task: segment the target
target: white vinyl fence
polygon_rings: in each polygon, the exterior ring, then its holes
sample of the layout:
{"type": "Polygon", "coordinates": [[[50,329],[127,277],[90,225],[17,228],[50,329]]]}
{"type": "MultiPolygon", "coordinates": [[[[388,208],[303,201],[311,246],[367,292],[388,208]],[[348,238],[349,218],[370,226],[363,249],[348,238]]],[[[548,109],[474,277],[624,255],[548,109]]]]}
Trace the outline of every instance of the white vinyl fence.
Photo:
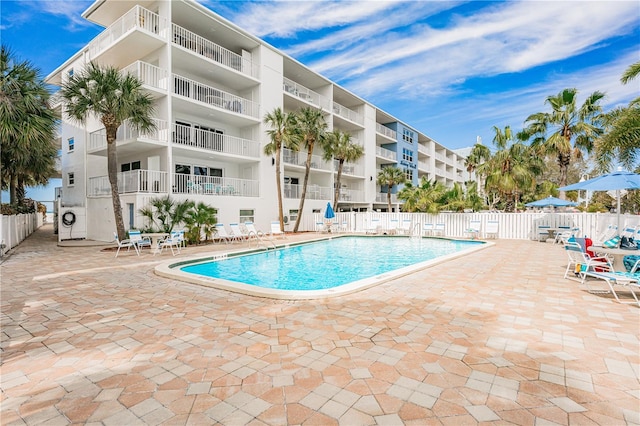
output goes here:
{"type": "Polygon", "coordinates": [[[16,246],[34,232],[43,223],[42,214],[38,213],[32,213],[28,214],[8,215],[0,215],[0,257],[9,250],[16,246]]]}
{"type": "MultiPolygon", "coordinates": [[[[480,220],[480,236],[483,237],[488,221],[498,221],[498,239],[536,239],[538,235],[538,226],[545,225],[553,228],[566,226],[580,229],[580,235],[594,238],[612,224],[617,224],[617,218],[616,214],[600,213],[547,213],[543,212],[533,213],[526,212],[518,213],[441,213],[436,215],[420,213],[410,213],[344,212],[336,213],[336,217],[330,221],[341,225],[346,222],[347,232],[363,233],[369,228],[372,220],[377,219],[381,230],[389,229],[391,219],[397,220],[401,224],[406,220],[411,220],[411,229],[416,228],[422,230],[425,223],[432,224],[444,224],[444,236],[462,238],[469,235],[464,232],[469,229],[470,221],[480,220]]],[[[315,223],[324,221],[322,213],[304,217],[301,229],[311,231],[315,230],[315,223]]],[[[621,227],[640,226],[640,215],[621,215],[621,227]]]]}

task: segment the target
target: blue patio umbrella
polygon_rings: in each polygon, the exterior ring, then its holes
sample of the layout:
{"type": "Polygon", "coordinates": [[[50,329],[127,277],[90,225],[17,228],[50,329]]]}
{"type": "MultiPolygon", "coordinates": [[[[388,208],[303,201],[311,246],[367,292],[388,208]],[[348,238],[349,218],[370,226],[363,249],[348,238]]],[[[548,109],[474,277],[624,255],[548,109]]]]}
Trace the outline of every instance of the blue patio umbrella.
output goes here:
{"type": "Polygon", "coordinates": [[[621,200],[620,190],[625,189],[640,189],[640,175],[619,169],[617,171],[579,182],[574,184],[559,188],[562,191],[578,190],[597,191],[604,191],[615,190],[617,201],[617,223],[618,229],[621,229],[620,218],[620,198],[621,200]]]}
{"type": "Polygon", "coordinates": [[[551,196],[549,197],[528,203],[525,204],[525,206],[530,207],[559,207],[576,206],[577,203],[551,196]]]}
{"type": "Polygon", "coordinates": [[[335,213],[329,201],[327,204],[327,206],[324,214],[324,218],[327,219],[332,219],[335,217],[335,213]]]}

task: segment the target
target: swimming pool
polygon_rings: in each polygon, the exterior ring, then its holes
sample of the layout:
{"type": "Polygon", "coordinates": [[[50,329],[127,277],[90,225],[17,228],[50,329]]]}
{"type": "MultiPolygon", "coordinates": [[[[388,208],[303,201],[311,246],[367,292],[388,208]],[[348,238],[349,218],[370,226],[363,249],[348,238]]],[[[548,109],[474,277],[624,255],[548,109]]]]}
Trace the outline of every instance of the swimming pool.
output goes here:
{"type": "Polygon", "coordinates": [[[484,242],[426,238],[415,239],[403,237],[344,236],[314,242],[297,244],[274,250],[249,253],[235,253],[216,259],[208,258],[157,267],[155,273],[194,283],[255,295],[277,298],[316,298],[349,293],[366,288],[487,246],[484,242]]]}

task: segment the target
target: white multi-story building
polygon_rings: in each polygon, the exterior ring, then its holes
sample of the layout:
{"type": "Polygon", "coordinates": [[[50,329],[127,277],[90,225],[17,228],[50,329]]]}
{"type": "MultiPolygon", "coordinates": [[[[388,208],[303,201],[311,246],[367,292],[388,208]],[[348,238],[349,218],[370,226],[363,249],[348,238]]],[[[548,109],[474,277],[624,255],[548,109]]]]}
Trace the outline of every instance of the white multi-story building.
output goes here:
{"type": "MultiPolygon", "coordinates": [[[[126,227],[144,227],[139,211],[152,198],[168,194],[177,199],[186,198],[204,202],[218,209],[218,222],[225,223],[252,220],[263,229],[278,217],[274,159],[264,154],[263,148],[269,141],[262,118],[277,106],[288,112],[307,106],[321,108],[330,129],[339,129],[350,133],[353,140],[364,146],[365,157],[344,167],[338,210],[387,210],[387,198],[375,181],[380,168],[392,164],[404,169],[415,184],[422,175],[448,185],[465,180],[464,158],[307,67],[192,0],[154,1],[98,0],[81,15],[90,21],[105,27],[104,31],[47,77],[47,83],[59,85],[91,61],[118,67],[136,75],[155,99],[157,130],[151,134],[140,134],[125,125],[121,126],[118,136],[119,187],[126,227]]],[[[61,213],[71,210],[83,218],[71,237],[111,240],[115,228],[107,172],[105,128],[96,120],[80,125],[63,118],[61,130],[62,170],[61,213]]],[[[332,199],[337,163],[324,161],[319,146],[313,156],[303,219],[323,210],[332,199]]],[[[307,154],[284,149],[282,162],[285,213],[291,224],[297,213],[307,154]]],[[[63,106],[59,101],[55,106],[62,114],[63,106]]]]}

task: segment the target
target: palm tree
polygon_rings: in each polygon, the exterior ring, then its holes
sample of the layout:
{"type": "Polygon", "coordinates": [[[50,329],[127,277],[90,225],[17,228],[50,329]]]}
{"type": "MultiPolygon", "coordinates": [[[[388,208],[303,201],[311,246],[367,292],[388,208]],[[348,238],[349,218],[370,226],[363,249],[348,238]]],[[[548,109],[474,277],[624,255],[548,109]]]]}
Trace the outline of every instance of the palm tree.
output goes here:
{"type": "MultiPolygon", "coordinates": [[[[604,122],[607,132],[596,143],[596,154],[595,156],[599,171],[604,172],[609,170],[615,158],[630,171],[640,156],[640,96],[631,101],[627,107],[623,107],[617,108],[604,115],[604,122]]],[[[640,61],[631,65],[624,73],[621,79],[621,83],[625,84],[634,79],[640,74],[640,61]]]]}
{"type": "Polygon", "coordinates": [[[187,199],[179,202],[171,198],[170,195],[153,198],[149,201],[149,205],[139,209],[139,213],[149,221],[149,231],[154,232],[160,231],[166,233],[171,233],[174,227],[180,223],[186,222],[190,211],[195,205],[193,201],[187,199]]]}
{"type": "MultiPolygon", "coordinates": [[[[601,135],[603,131],[599,125],[599,120],[603,108],[598,104],[605,95],[598,91],[592,93],[579,108],[577,104],[577,89],[565,89],[554,96],[549,96],[545,102],[551,106],[551,112],[541,112],[530,115],[524,122],[529,124],[525,130],[526,134],[533,137],[531,146],[541,148],[542,154],[555,156],[560,170],[559,186],[565,186],[567,182],[567,171],[573,156],[580,158],[583,151],[591,152],[595,139],[601,135]]],[[[560,197],[564,198],[564,192],[560,192],[560,197]]]]}
{"type": "Polygon", "coordinates": [[[325,135],[327,125],[322,114],[322,110],[311,107],[304,107],[296,115],[294,133],[298,134],[300,144],[307,148],[307,157],[305,165],[305,173],[296,222],[294,226],[293,232],[297,232],[301,221],[309,178],[313,152],[316,142],[321,142],[325,135]]]}
{"type": "Polygon", "coordinates": [[[10,50],[3,45],[0,50],[0,152],[2,167],[2,189],[9,189],[11,204],[19,204],[24,197],[24,185],[34,186],[47,183],[50,176],[54,175],[57,150],[55,146],[56,124],[57,118],[48,105],[49,93],[37,69],[28,61],[18,62],[10,50]]]}
{"type": "Polygon", "coordinates": [[[266,131],[271,141],[264,148],[265,155],[273,155],[275,160],[276,182],[278,202],[278,211],[280,226],[280,231],[284,233],[284,223],[283,204],[282,189],[281,166],[282,148],[289,148],[297,151],[297,140],[296,136],[293,132],[295,125],[295,118],[293,114],[289,113],[284,113],[279,107],[264,116],[263,122],[272,128],[266,131]]]}
{"type": "Polygon", "coordinates": [[[441,202],[446,191],[446,187],[442,183],[435,181],[430,181],[423,175],[418,186],[413,186],[411,182],[406,182],[404,186],[398,193],[398,198],[404,201],[402,209],[407,212],[419,212],[436,214],[441,210],[442,206],[441,202]]]}
{"type": "Polygon", "coordinates": [[[399,185],[405,183],[407,180],[404,170],[394,166],[390,167],[385,167],[381,170],[377,176],[377,183],[382,186],[387,186],[388,213],[392,211],[391,201],[391,197],[392,189],[394,185],[399,185]]]}
{"type": "Polygon", "coordinates": [[[469,180],[471,180],[471,174],[477,169],[478,165],[489,159],[491,155],[490,149],[484,145],[480,143],[476,143],[473,147],[469,155],[465,160],[465,165],[466,169],[469,174],[469,180]]]}
{"type": "Polygon", "coordinates": [[[338,161],[338,167],[335,185],[333,207],[336,211],[341,188],[341,179],[343,168],[345,162],[352,162],[356,161],[364,155],[364,147],[356,143],[352,142],[350,134],[336,129],[328,134],[323,140],[324,160],[331,161],[334,159],[338,161]]]}
{"type": "Polygon", "coordinates": [[[87,118],[92,115],[98,118],[105,127],[107,143],[108,176],[111,187],[111,193],[117,233],[120,239],[125,239],[125,232],[117,179],[117,161],[116,138],[118,129],[125,121],[136,130],[143,132],[148,132],[155,129],[155,124],[151,118],[154,112],[152,96],[143,91],[141,81],[131,74],[124,75],[116,68],[91,62],[85,70],[70,77],[68,82],[62,85],[61,94],[66,102],[65,111],[70,118],[82,123],[86,122],[87,118]]]}
{"type": "Polygon", "coordinates": [[[186,212],[184,220],[188,230],[187,235],[189,241],[198,244],[199,244],[203,233],[205,237],[206,242],[213,233],[214,227],[217,222],[216,213],[217,215],[217,209],[202,202],[199,202],[186,212]]]}

